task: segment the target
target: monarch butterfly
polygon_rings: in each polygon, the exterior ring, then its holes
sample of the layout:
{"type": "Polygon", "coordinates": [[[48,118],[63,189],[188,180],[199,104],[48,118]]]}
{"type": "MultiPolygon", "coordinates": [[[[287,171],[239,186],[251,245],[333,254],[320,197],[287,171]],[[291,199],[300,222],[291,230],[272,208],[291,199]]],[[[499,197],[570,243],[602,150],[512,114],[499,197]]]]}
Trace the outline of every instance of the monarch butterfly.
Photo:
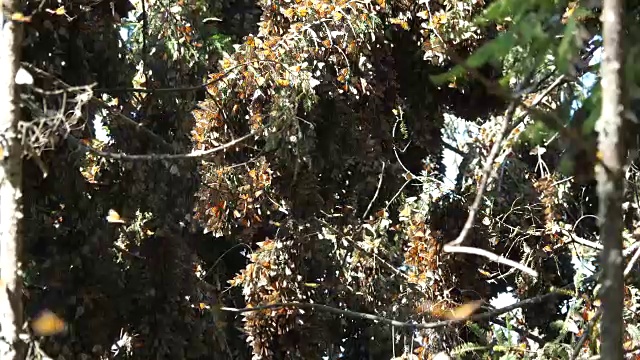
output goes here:
{"type": "Polygon", "coordinates": [[[66,322],[54,313],[48,310],[43,310],[31,323],[31,327],[34,333],[39,336],[49,336],[61,333],[65,331],[67,327],[66,322]]]}
{"type": "Polygon", "coordinates": [[[110,223],[124,223],[124,221],[116,211],[112,209],[110,209],[106,218],[106,220],[110,223]]]}

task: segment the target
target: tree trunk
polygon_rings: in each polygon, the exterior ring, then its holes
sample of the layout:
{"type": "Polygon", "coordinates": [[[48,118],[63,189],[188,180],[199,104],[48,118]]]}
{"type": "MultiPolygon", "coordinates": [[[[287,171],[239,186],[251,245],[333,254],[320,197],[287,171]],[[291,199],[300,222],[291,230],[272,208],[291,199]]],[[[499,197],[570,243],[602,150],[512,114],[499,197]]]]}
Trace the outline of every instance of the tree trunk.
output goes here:
{"type": "Polygon", "coordinates": [[[623,359],[623,337],[624,331],[622,314],[623,310],[624,291],[622,241],[623,222],[622,215],[622,207],[624,187],[624,168],[627,151],[624,139],[623,102],[624,93],[623,74],[624,56],[622,42],[623,0],[604,0],[602,16],[603,27],[604,55],[602,66],[602,112],[597,124],[598,138],[599,162],[596,169],[597,173],[599,202],[600,235],[603,245],[601,261],[603,269],[601,295],[603,313],[601,323],[601,354],[605,354],[606,358],[616,360],[623,359]]]}
{"type": "Polygon", "coordinates": [[[0,42],[0,168],[0,332],[0,358],[10,360],[25,359],[25,345],[19,338],[23,325],[22,284],[20,276],[20,263],[22,239],[20,228],[20,222],[23,215],[21,186],[22,180],[22,150],[16,127],[19,120],[19,96],[15,78],[19,65],[19,57],[21,37],[21,24],[4,17],[15,12],[18,8],[18,0],[3,0],[3,10],[0,19],[2,27],[0,42]]]}

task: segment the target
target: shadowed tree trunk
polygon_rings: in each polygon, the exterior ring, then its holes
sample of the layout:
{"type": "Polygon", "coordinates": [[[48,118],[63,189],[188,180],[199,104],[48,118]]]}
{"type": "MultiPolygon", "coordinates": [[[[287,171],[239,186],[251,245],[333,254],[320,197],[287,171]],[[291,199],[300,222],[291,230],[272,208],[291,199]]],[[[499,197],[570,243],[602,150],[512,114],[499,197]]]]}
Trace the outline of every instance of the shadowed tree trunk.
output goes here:
{"type": "Polygon", "coordinates": [[[623,101],[623,51],[621,35],[622,31],[623,0],[604,0],[602,16],[603,27],[604,55],[602,66],[602,113],[597,125],[598,137],[599,162],[597,169],[598,190],[599,198],[600,236],[603,243],[602,262],[603,267],[601,295],[603,313],[601,324],[601,352],[609,360],[623,359],[623,302],[624,298],[623,259],[622,250],[623,246],[622,235],[623,228],[622,207],[624,187],[624,168],[627,151],[624,140],[623,101]]]}
{"type": "Polygon", "coordinates": [[[4,0],[0,22],[2,29],[0,40],[0,139],[1,143],[0,152],[0,277],[1,281],[0,290],[0,359],[15,360],[24,358],[24,343],[18,338],[23,324],[22,286],[19,272],[22,240],[19,227],[22,216],[22,196],[21,192],[22,172],[21,164],[22,150],[18,137],[17,128],[19,117],[19,97],[15,77],[19,67],[20,33],[21,25],[7,17],[18,10],[19,0],[4,0]]]}

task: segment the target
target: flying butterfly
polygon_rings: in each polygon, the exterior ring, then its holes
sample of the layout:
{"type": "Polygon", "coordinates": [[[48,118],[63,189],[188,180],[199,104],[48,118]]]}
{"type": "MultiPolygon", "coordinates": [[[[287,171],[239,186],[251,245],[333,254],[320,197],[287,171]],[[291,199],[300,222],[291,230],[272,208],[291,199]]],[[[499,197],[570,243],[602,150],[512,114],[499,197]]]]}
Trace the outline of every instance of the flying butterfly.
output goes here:
{"type": "Polygon", "coordinates": [[[40,336],[50,336],[62,333],[67,330],[67,326],[66,322],[54,313],[49,310],[43,310],[37,317],[31,321],[31,327],[35,335],[40,336]]]}
{"type": "Polygon", "coordinates": [[[115,210],[111,209],[110,209],[106,218],[106,220],[110,223],[119,223],[124,224],[124,220],[121,217],[115,210]]]}

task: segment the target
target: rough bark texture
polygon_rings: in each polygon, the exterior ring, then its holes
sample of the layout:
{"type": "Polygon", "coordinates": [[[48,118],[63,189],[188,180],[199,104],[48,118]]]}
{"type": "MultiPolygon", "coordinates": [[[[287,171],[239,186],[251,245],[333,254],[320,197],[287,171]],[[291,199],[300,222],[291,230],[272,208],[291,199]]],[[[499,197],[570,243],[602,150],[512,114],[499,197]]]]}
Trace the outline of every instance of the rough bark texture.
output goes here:
{"type": "Polygon", "coordinates": [[[0,140],[2,141],[0,159],[0,277],[2,281],[0,292],[0,358],[10,360],[23,359],[25,346],[18,338],[23,325],[22,286],[20,276],[20,260],[22,240],[20,229],[20,220],[22,216],[22,196],[21,192],[22,172],[21,164],[22,152],[17,133],[17,125],[19,117],[18,91],[15,82],[15,76],[19,67],[20,31],[21,25],[11,21],[4,16],[14,13],[18,7],[18,0],[3,0],[3,15],[0,15],[2,30],[0,41],[0,140]]]}
{"type": "Polygon", "coordinates": [[[599,133],[598,146],[600,162],[597,168],[597,173],[599,200],[600,236],[603,242],[602,261],[603,272],[601,294],[603,314],[601,324],[601,353],[606,355],[606,359],[623,359],[623,309],[624,291],[622,243],[623,220],[622,215],[622,205],[624,185],[623,179],[626,149],[623,139],[624,131],[623,126],[623,48],[621,40],[623,0],[604,0],[602,18],[603,26],[604,56],[602,66],[602,112],[597,127],[599,133]]]}

